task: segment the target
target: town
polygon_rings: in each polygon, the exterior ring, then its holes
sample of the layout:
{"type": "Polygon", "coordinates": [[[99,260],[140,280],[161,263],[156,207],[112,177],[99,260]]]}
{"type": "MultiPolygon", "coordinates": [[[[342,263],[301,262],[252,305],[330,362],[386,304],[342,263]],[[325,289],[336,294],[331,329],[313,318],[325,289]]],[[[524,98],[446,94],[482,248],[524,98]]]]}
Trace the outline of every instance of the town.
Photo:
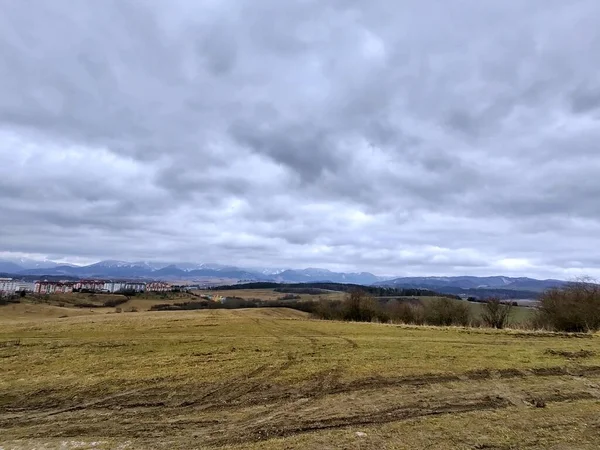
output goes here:
{"type": "Polygon", "coordinates": [[[90,280],[68,281],[49,281],[45,280],[29,281],[18,280],[10,278],[0,278],[0,294],[8,295],[22,292],[38,294],[45,294],[83,292],[106,293],[121,293],[162,292],[168,292],[176,288],[172,285],[162,281],[152,281],[148,282],[120,280],[116,281],[110,280],[90,280]]]}

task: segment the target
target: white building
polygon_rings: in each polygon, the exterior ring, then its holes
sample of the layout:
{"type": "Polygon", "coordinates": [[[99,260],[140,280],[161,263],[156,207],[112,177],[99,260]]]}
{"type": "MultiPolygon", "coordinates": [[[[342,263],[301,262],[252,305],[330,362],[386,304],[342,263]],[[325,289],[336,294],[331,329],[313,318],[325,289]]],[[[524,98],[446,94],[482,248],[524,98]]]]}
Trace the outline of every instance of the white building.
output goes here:
{"type": "Polygon", "coordinates": [[[103,290],[106,292],[113,293],[119,292],[125,290],[126,282],[112,281],[106,281],[105,283],[104,281],[104,286],[103,290]]]}
{"type": "Polygon", "coordinates": [[[129,291],[140,292],[144,292],[146,289],[146,283],[142,282],[128,282],[124,284],[124,289],[122,290],[129,291]]]}
{"type": "Polygon", "coordinates": [[[0,278],[0,293],[14,293],[15,291],[16,282],[11,278],[0,278]]]}
{"type": "Polygon", "coordinates": [[[67,293],[72,293],[74,288],[75,283],[71,282],[53,281],[41,280],[35,282],[34,293],[39,294],[44,294],[67,293]]]}
{"type": "Polygon", "coordinates": [[[30,292],[34,292],[34,283],[20,280],[15,280],[11,278],[0,278],[0,293],[8,294],[12,294],[23,291],[30,292]]]}
{"type": "Polygon", "coordinates": [[[21,291],[30,292],[34,292],[35,287],[35,283],[34,282],[20,281],[18,284],[17,292],[21,291]]]}
{"type": "Polygon", "coordinates": [[[153,292],[168,292],[172,290],[171,285],[165,282],[159,281],[154,281],[146,284],[146,291],[153,292]]]}

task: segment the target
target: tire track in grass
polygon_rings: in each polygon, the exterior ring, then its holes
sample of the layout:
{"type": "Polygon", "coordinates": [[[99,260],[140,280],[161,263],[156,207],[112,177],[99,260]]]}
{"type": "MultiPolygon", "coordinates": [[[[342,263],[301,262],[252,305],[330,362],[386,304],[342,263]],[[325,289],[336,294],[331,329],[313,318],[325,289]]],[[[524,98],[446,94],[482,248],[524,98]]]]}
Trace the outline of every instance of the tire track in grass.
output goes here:
{"type": "MultiPolygon", "coordinates": [[[[293,415],[278,414],[262,420],[258,423],[242,423],[236,424],[237,436],[231,435],[223,438],[219,437],[210,442],[211,446],[230,444],[242,444],[328,430],[343,429],[348,427],[377,425],[427,417],[481,411],[491,411],[514,407],[513,402],[501,396],[485,395],[472,399],[456,399],[443,403],[428,402],[394,406],[372,412],[351,414],[322,418],[294,420],[293,415]]],[[[552,394],[544,398],[536,398],[534,402],[530,403],[528,407],[541,407],[540,404],[569,402],[583,400],[594,400],[595,396],[586,392],[574,392],[563,394],[552,394]]]]}

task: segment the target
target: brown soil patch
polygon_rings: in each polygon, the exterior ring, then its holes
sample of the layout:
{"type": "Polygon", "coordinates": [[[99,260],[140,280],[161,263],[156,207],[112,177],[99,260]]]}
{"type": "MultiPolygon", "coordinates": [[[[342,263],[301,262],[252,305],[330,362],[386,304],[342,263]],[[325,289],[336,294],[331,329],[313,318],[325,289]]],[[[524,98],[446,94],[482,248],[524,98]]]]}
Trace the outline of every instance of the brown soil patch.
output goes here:
{"type": "Polygon", "coordinates": [[[587,350],[571,351],[548,349],[545,354],[564,357],[570,359],[590,358],[596,355],[596,353],[592,351],[587,350]]]}

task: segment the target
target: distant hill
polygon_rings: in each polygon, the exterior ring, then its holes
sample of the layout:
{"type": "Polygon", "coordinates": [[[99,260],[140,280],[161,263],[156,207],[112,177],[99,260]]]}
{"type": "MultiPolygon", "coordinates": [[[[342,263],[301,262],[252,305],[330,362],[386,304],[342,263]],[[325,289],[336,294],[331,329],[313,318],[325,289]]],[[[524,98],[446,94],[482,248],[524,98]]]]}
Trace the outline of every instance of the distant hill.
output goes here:
{"type": "Polygon", "coordinates": [[[15,263],[7,261],[0,261],[0,272],[11,273],[18,273],[24,270],[24,268],[15,263]]]}
{"type": "MultiPolygon", "coordinates": [[[[32,281],[36,281],[40,279],[40,277],[35,275],[21,275],[12,273],[8,273],[0,272],[0,278],[17,278],[21,280],[32,282],[32,281]]],[[[49,281],[62,281],[66,280],[71,281],[75,281],[79,279],[78,277],[61,276],[59,275],[57,276],[44,276],[43,278],[49,281]]]]}
{"type": "Polygon", "coordinates": [[[13,273],[29,269],[46,269],[53,268],[61,264],[52,261],[46,260],[40,261],[28,258],[13,258],[9,259],[0,260],[0,271],[13,273]]]}
{"type": "Polygon", "coordinates": [[[503,298],[514,298],[518,299],[535,298],[540,293],[550,288],[559,287],[565,284],[565,281],[552,279],[540,280],[523,277],[515,278],[500,276],[484,277],[464,276],[456,277],[403,277],[376,283],[376,285],[404,288],[414,288],[429,289],[444,293],[477,297],[488,297],[495,296],[503,298]]]}

